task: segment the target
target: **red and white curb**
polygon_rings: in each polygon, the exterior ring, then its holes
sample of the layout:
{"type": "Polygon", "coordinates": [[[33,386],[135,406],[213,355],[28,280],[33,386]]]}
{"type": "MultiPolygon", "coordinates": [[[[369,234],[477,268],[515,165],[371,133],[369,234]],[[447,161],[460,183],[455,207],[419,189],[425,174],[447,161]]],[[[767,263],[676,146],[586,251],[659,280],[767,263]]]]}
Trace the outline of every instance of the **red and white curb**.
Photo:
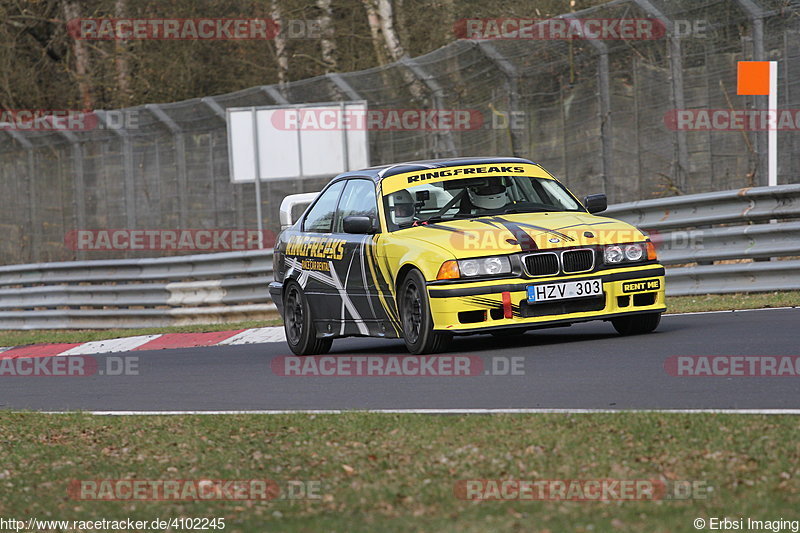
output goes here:
{"type": "Polygon", "coordinates": [[[268,343],[285,341],[284,327],[265,327],[239,330],[198,333],[173,333],[135,336],[78,343],[61,343],[39,344],[11,347],[0,347],[0,359],[4,359],[101,354],[138,351],[196,347],[268,343]]]}

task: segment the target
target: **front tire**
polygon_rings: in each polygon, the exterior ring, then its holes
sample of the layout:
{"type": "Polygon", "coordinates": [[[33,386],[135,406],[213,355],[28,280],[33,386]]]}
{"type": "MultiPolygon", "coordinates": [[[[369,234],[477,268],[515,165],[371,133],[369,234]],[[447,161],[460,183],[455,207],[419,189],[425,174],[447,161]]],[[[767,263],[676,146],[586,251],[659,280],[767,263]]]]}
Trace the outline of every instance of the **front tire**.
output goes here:
{"type": "Polygon", "coordinates": [[[450,333],[433,331],[433,324],[425,281],[420,271],[412,269],[402,281],[398,295],[403,335],[408,351],[415,355],[433,353],[443,350],[453,337],[450,333]]]}
{"type": "Polygon", "coordinates": [[[649,333],[655,330],[660,323],[661,313],[648,313],[636,315],[619,317],[611,320],[612,323],[617,332],[622,335],[631,335],[649,333]]]}
{"type": "Polygon", "coordinates": [[[309,304],[299,284],[292,281],[286,287],[284,295],[284,326],[287,343],[294,354],[299,356],[325,354],[330,350],[333,338],[317,338],[313,323],[313,318],[309,304]]]}

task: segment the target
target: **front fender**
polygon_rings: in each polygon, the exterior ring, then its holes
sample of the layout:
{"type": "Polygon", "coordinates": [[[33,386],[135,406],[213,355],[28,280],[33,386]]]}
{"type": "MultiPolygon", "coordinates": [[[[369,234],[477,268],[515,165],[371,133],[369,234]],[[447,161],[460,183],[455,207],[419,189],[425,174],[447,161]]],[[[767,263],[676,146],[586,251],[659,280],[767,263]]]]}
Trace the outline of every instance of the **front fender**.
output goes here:
{"type": "Polygon", "coordinates": [[[391,234],[382,236],[380,249],[386,260],[390,269],[393,280],[397,281],[398,276],[403,267],[412,266],[420,270],[427,282],[435,280],[442,263],[448,260],[455,259],[455,255],[449,250],[441,246],[423,240],[403,238],[401,231],[399,235],[391,234]]]}

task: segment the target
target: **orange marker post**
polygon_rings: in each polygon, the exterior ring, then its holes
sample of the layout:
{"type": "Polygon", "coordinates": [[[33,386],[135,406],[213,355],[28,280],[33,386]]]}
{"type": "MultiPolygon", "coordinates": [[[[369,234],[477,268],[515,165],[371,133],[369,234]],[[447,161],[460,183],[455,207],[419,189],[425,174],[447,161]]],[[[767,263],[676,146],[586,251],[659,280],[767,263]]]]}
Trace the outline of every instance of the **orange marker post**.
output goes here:
{"type": "Polygon", "coordinates": [[[768,186],[777,185],[777,61],[738,61],[737,95],[768,95],[768,186]]]}

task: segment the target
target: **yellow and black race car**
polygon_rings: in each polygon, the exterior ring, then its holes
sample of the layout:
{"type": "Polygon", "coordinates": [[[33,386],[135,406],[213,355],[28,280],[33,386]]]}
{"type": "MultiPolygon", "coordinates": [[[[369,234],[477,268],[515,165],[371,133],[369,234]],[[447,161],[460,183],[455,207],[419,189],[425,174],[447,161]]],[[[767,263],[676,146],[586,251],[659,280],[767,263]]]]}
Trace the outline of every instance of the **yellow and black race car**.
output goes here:
{"type": "Polygon", "coordinates": [[[275,246],[274,265],[275,280],[268,290],[284,319],[288,345],[296,355],[327,353],[334,338],[356,336],[403,338],[410,352],[420,354],[442,350],[453,335],[482,333],[511,334],[534,328],[551,327],[592,320],[609,320],[621,335],[654,331],[664,310],[664,268],[657,261],[654,246],[644,234],[625,222],[593,215],[606,209],[606,195],[588,195],[582,204],[546,170],[526,159],[508,158],[465,158],[409,162],[344,173],[330,182],[295,224],[281,233],[275,246]]]}

